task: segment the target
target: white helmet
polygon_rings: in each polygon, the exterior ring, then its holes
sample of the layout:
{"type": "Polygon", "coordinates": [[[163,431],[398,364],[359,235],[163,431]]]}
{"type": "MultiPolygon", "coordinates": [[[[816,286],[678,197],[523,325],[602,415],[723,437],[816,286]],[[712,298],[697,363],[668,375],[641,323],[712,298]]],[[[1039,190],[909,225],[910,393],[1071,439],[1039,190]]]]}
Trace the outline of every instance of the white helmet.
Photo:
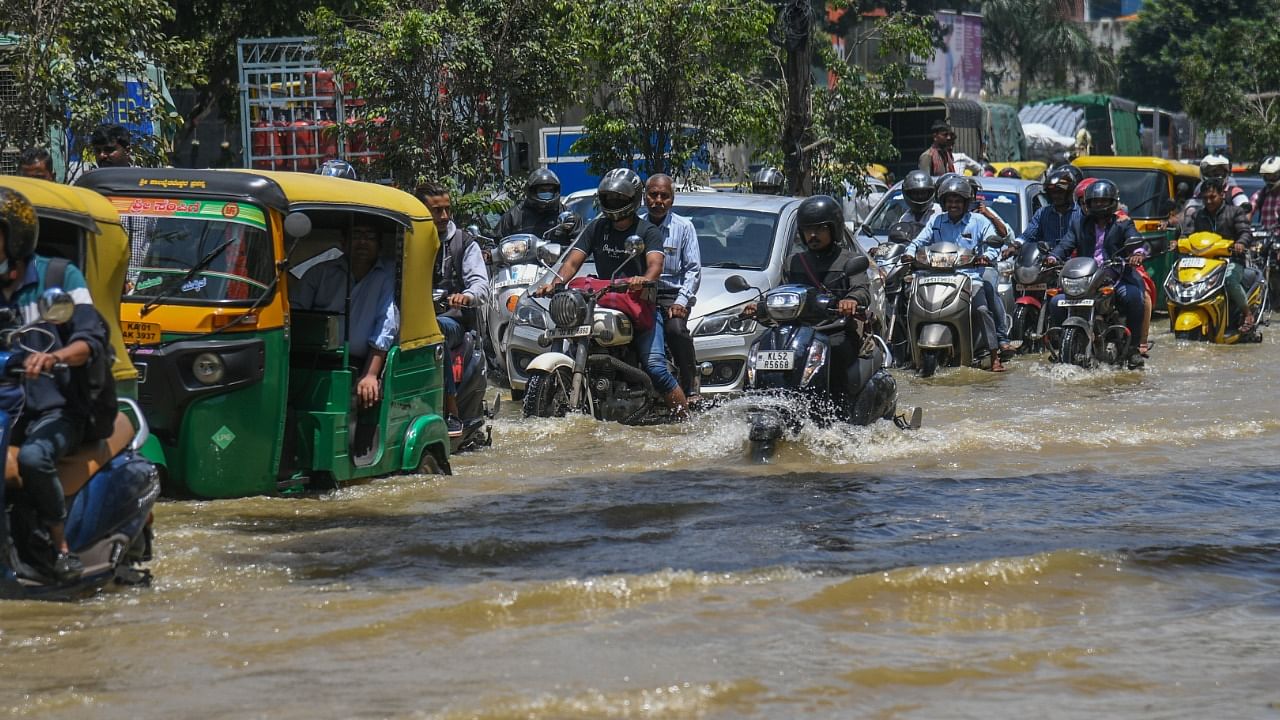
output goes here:
{"type": "Polygon", "coordinates": [[[1271,155],[1263,159],[1259,167],[1259,173],[1267,184],[1269,189],[1275,191],[1280,190],[1280,156],[1271,155]]]}
{"type": "Polygon", "coordinates": [[[1202,178],[1213,177],[1217,177],[1226,178],[1230,173],[1230,161],[1226,156],[1219,154],[1212,154],[1204,157],[1200,164],[1200,170],[1202,178]]]}

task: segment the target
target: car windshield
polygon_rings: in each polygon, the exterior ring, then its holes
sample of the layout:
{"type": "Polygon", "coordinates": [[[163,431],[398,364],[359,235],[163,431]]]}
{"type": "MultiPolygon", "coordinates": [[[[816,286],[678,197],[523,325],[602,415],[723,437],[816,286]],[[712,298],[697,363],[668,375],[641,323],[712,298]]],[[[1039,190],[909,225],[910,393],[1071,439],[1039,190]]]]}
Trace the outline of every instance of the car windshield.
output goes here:
{"type": "Polygon", "coordinates": [[[1171,199],[1165,174],[1158,170],[1116,169],[1110,168],[1083,168],[1084,176],[1109,180],[1117,186],[1121,203],[1133,218],[1147,218],[1158,217],[1163,200],[1171,199]]]}
{"type": "MultiPolygon", "coordinates": [[[[1022,232],[1024,224],[1021,204],[1017,193],[1000,191],[983,190],[978,193],[984,204],[993,209],[1016,236],[1022,232]]],[[[890,227],[900,221],[901,217],[908,209],[900,190],[894,190],[880,205],[866,223],[872,233],[878,235],[887,235],[890,227]]]]}
{"type": "Polygon", "coordinates": [[[703,267],[716,267],[742,269],[763,269],[768,266],[772,251],[778,215],[772,213],[730,208],[704,207],[677,207],[672,211],[691,221],[697,233],[703,267]]]}
{"type": "Polygon", "coordinates": [[[595,195],[591,194],[576,198],[572,198],[566,202],[566,206],[567,210],[574,213],[580,217],[584,223],[594,218],[599,214],[599,210],[595,200],[595,195]]]}
{"type": "Polygon", "coordinates": [[[180,199],[114,198],[134,249],[126,279],[125,298],[137,302],[162,299],[177,304],[192,304],[253,302],[269,292],[275,271],[275,258],[263,211],[257,207],[231,202],[180,199]]]}

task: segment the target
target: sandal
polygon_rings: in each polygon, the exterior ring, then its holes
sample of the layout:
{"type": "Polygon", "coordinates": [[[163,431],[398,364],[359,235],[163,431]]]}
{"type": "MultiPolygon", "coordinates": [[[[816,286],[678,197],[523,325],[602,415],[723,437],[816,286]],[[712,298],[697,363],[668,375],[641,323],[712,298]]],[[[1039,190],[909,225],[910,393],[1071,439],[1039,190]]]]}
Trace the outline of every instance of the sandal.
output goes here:
{"type": "Polygon", "coordinates": [[[1148,358],[1150,357],[1149,353],[1153,343],[1147,342],[1138,344],[1138,348],[1139,354],[1144,358],[1148,358]]]}
{"type": "Polygon", "coordinates": [[[1007,369],[1000,360],[998,356],[992,357],[991,372],[998,373],[1004,373],[1007,369]]]}

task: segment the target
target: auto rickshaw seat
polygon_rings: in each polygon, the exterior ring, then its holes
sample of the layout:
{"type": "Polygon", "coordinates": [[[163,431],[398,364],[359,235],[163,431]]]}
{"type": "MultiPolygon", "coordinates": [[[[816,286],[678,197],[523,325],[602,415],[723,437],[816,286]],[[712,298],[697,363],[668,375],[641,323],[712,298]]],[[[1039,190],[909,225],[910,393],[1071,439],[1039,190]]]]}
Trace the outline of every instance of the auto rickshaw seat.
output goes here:
{"type": "MultiPolygon", "coordinates": [[[[91,477],[127,447],[135,435],[135,428],[128,415],[120,411],[116,418],[112,435],[106,439],[82,444],[79,450],[58,461],[58,471],[65,497],[71,497],[81,490],[91,477]]],[[[18,471],[17,455],[19,450],[18,446],[9,446],[5,466],[4,481],[7,489],[21,489],[23,483],[18,471]]]]}

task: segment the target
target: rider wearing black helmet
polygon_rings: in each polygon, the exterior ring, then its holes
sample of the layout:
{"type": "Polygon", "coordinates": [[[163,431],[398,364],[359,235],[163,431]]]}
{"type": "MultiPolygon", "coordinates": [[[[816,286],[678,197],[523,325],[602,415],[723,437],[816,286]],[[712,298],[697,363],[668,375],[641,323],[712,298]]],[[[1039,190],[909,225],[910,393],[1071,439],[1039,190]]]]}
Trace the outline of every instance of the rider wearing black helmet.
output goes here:
{"type": "MultiPolygon", "coordinates": [[[[1076,176],[1080,171],[1072,165],[1057,168],[1049,173],[1044,182],[1044,191],[1050,203],[1036,211],[1020,238],[1015,239],[1014,244],[1019,246],[1028,241],[1034,243],[1045,242],[1051,247],[1056,246],[1065,236],[1071,223],[1081,217],[1081,211],[1074,199],[1075,187],[1079,181],[1076,176]]],[[[1012,247],[1006,254],[1013,253],[1012,247]]]]}
{"type": "Polygon", "coordinates": [[[359,180],[358,174],[355,168],[350,162],[340,159],[328,159],[315,170],[316,174],[332,177],[337,177],[352,180],[359,180]]]}
{"type": "Polygon", "coordinates": [[[80,269],[68,263],[50,268],[54,261],[35,253],[39,227],[35,209],[20,192],[0,187],[0,282],[5,306],[13,312],[17,323],[37,323],[53,342],[45,352],[27,352],[22,367],[25,377],[25,405],[14,428],[11,444],[19,446],[17,462],[23,485],[47,530],[54,555],[52,574],[60,581],[75,580],[83,571],[83,564],[70,550],[64,531],[67,509],[57,460],[78,449],[85,437],[91,406],[91,380],[109,384],[113,382],[106,359],[108,351],[106,325],[94,306],[80,269]],[[40,322],[38,300],[43,292],[56,284],[71,296],[75,308],[69,321],[58,325],[40,322]]]}
{"type": "Polygon", "coordinates": [[[901,189],[904,201],[908,208],[898,221],[900,222],[925,224],[934,216],[941,213],[941,209],[935,201],[935,185],[933,179],[927,172],[920,170],[912,170],[903,181],[901,189]]]}
{"type": "Polygon", "coordinates": [[[785,179],[783,173],[776,168],[771,166],[763,168],[756,172],[751,181],[751,192],[755,194],[780,195],[784,194],[785,179]]]}
{"type": "MultiPolygon", "coordinates": [[[[627,279],[636,293],[647,283],[656,284],[664,270],[663,234],[657,226],[637,215],[643,194],[643,183],[635,172],[625,167],[607,172],[598,186],[597,199],[602,214],[590,222],[578,237],[557,274],[565,281],[572,280],[588,257],[594,260],[597,277],[627,279]],[[643,241],[644,249],[642,257],[630,257],[625,242],[633,234],[643,241]]],[[[683,415],[688,401],[675,377],[671,374],[666,356],[664,315],[658,308],[654,307],[655,324],[652,328],[642,331],[637,327],[633,342],[656,389],[677,415],[683,415]]],[[[536,291],[539,296],[549,294],[552,288],[548,285],[536,291]]]]}
{"type": "Polygon", "coordinates": [[[502,216],[495,230],[495,235],[499,239],[512,235],[526,233],[540,237],[554,229],[549,239],[565,243],[580,224],[576,216],[571,223],[559,223],[558,217],[565,209],[560,197],[561,185],[555,173],[547,168],[539,168],[530,173],[525,184],[525,195],[521,202],[514,205],[502,216]]]}
{"type": "MultiPolygon", "coordinates": [[[[1147,254],[1142,238],[1131,219],[1115,217],[1120,208],[1118,187],[1111,180],[1099,179],[1088,186],[1084,195],[1084,214],[1072,221],[1064,237],[1045,259],[1046,264],[1056,264],[1075,254],[1092,257],[1100,264],[1127,255],[1127,265],[1120,274],[1116,294],[1123,308],[1126,325],[1131,334],[1129,366],[1133,368],[1141,367],[1144,363],[1139,347],[1145,315],[1144,304],[1145,287],[1135,268],[1147,254]]],[[[1058,308],[1064,295],[1060,294],[1051,299],[1049,309],[1053,324],[1060,325],[1066,313],[1058,308]]]]}

